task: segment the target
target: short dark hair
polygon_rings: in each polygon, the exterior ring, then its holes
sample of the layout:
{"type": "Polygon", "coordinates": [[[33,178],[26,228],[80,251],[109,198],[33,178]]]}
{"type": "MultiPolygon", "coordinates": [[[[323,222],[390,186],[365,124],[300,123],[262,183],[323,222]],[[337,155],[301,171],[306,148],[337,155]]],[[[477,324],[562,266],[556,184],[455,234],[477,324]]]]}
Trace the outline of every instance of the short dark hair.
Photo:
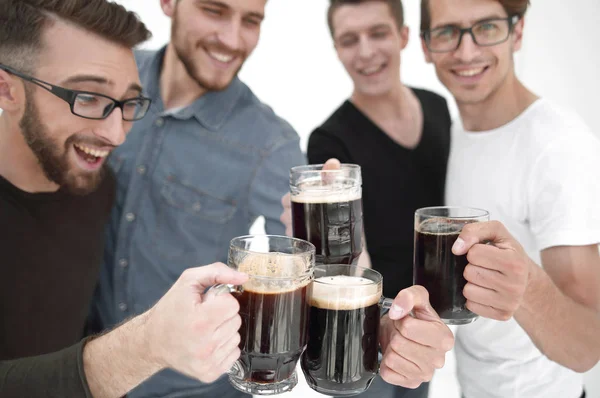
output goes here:
{"type": "Polygon", "coordinates": [[[0,63],[26,73],[32,73],[37,61],[36,55],[43,49],[42,39],[44,30],[52,24],[56,18],[67,21],[120,45],[132,48],[150,38],[151,34],[147,28],[133,12],[128,11],[122,6],[111,1],[103,0],[0,0],[0,63]]]}
{"type": "Polygon", "coordinates": [[[396,23],[398,28],[404,27],[404,12],[403,5],[401,0],[330,0],[330,4],[328,10],[327,16],[327,20],[330,32],[333,38],[334,33],[333,22],[333,16],[336,10],[341,7],[345,5],[353,5],[365,3],[370,2],[379,2],[386,3],[389,7],[391,13],[396,23]]]}
{"type": "MultiPolygon", "coordinates": [[[[505,10],[508,16],[517,16],[521,17],[524,16],[530,4],[530,0],[496,0],[501,4],[505,10]]],[[[429,30],[431,26],[431,16],[429,6],[429,0],[421,0],[421,32],[429,30]]]]}

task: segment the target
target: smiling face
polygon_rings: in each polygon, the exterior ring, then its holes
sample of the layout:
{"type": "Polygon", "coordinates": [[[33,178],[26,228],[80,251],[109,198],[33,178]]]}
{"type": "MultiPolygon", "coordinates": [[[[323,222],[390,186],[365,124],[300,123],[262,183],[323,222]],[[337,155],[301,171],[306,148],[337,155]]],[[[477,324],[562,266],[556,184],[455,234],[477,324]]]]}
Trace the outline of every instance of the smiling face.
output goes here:
{"type": "MultiPolygon", "coordinates": [[[[513,28],[508,39],[504,42],[491,46],[486,47],[477,45],[469,34],[464,34],[459,48],[454,51],[443,53],[430,52],[423,41],[423,48],[428,62],[432,62],[435,66],[437,75],[440,80],[454,96],[458,104],[478,104],[484,102],[502,89],[514,76],[514,64],[513,53],[521,48],[523,20],[519,20],[513,28]]],[[[429,0],[429,9],[431,17],[431,29],[452,26],[464,28],[470,27],[479,22],[488,20],[509,17],[502,6],[497,0],[429,0]]]]}
{"type": "Polygon", "coordinates": [[[230,84],[237,74],[258,43],[261,25],[264,15],[266,0],[179,0],[174,6],[172,13],[172,32],[171,41],[178,57],[184,65],[188,74],[201,86],[209,90],[223,90],[230,84]]]}
{"type": "Polygon", "coordinates": [[[377,1],[343,5],[336,9],[332,17],[332,24],[335,47],[339,58],[354,84],[355,92],[365,95],[374,96],[385,95],[400,82],[400,52],[406,45],[408,41],[408,28],[404,27],[399,28],[391,13],[390,8],[386,3],[377,1]]]}
{"type": "MultiPolygon", "coordinates": [[[[25,81],[25,99],[23,115],[19,124],[24,140],[38,160],[42,170],[49,180],[76,194],[86,194],[96,189],[101,180],[105,159],[112,150],[124,141],[126,133],[130,130],[132,123],[123,121],[121,110],[117,108],[105,120],[90,120],[79,117],[71,113],[69,104],[38,86],[25,81]]],[[[43,38],[43,49],[38,57],[38,67],[33,74],[36,78],[64,88],[99,93],[118,99],[126,99],[138,96],[140,83],[134,58],[131,49],[110,42],[73,25],[58,20],[45,30],[43,38]]]]}

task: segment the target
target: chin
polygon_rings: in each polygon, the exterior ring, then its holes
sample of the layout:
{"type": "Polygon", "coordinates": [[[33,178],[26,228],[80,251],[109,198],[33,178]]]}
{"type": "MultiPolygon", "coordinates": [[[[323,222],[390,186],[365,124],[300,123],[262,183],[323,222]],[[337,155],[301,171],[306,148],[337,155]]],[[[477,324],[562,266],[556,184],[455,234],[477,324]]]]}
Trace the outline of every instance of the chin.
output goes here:
{"type": "Polygon", "coordinates": [[[65,189],[69,192],[74,195],[80,196],[84,196],[92,193],[96,191],[99,187],[104,177],[104,167],[101,171],[91,174],[72,176],[74,175],[70,175],[64,180],[66,181],[63,187],[65,189]]]}

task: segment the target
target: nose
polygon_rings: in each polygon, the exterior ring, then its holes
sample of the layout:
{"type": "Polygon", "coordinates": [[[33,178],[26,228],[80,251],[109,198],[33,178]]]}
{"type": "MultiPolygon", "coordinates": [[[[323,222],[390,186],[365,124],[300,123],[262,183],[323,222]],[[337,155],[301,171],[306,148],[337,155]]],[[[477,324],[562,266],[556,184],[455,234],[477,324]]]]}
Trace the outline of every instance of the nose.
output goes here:
{"type": "Polygon", "coordinates": [[[366,60],[370,59],[374,54],[374,50],[373,46],[371,42],[368,38],[363,36],[359,40],[359,57],[366,60]]]}
{"type": "Polygon", "coordinates": [[[219,41],[225,46],[229,49],[233,51],[239,51],[241,44],[241,21],[237,21],[229,21],[224,24],[222,28],[218,34],[219,41]]]}
{"type": "Polygon", "coordinates": [[[122,117],[122,112],[120,108],[115,108],[107,118],[100,121],[102,124],[100,128],[96,130],[95,134],[108,143],[114,146],[119,146],[125,141],[126,133],[131,129],[131,122],[124,121],[122,117]]]}
{"type": "Polygon", "coordinates": [[[472,62],[479,54],[480,48],[474,41],[472,36],[469,32],[465,32],[462,37],[460,44],[456,51],[454,53],[455,58],[459,59],[461,62],[466,63],[472,62]]]}

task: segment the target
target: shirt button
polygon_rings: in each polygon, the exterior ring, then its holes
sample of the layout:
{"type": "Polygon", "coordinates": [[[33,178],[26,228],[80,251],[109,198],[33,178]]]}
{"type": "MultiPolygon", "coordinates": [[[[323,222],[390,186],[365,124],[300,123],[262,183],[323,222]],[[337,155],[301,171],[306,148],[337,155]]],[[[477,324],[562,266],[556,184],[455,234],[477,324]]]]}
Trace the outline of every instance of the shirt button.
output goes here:
{"type": "Polygon", "coordinates": [[[158,127],[162,127],[164,124],[164,120],[163,118],[159,118],[155,121],[155,125],[158,127]]]}
{"type": "Polygon", "coordinates": [[[127,309],[127,305],[124,303],[120,303],[118,306],[121,311],[126,311],[127,309]]]}
{"type": "Polygon", "coordinates": [[[125,217],[128,222],[133,222],[135,219],[135,214],[131,213],[127,213],[125,217]]]}
{"type": "Polygon", "coordinates": [[[143,175],[146,173],[146,167],[143,165],[139,165],[137,168],[137,170],[138,174],[143,175]]]}
{"type": "Polygon", "coordinates": [[[192,205],[192,209],[196,212],[200,211],[202,206],[201,207],[201,203],[197,202],[196,202],[192,205]]]}
{"type": "Polygon", "coordinates": [[[128,261],[125,259],[121,259],[120,261],[119,259],[119,264],[122,268],[126,268],[128,265],[128,261]]]}

